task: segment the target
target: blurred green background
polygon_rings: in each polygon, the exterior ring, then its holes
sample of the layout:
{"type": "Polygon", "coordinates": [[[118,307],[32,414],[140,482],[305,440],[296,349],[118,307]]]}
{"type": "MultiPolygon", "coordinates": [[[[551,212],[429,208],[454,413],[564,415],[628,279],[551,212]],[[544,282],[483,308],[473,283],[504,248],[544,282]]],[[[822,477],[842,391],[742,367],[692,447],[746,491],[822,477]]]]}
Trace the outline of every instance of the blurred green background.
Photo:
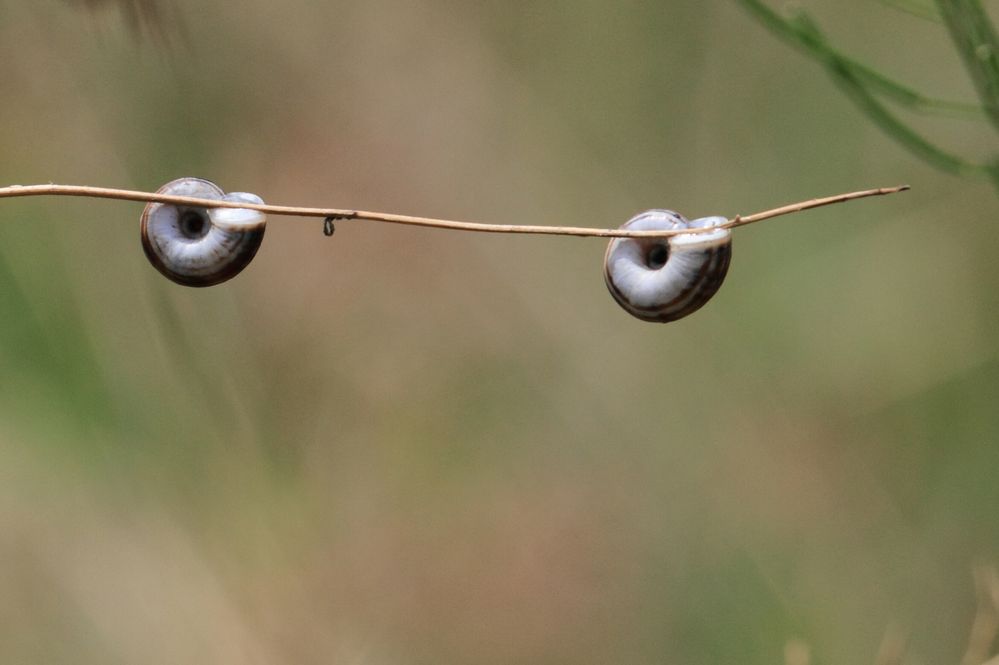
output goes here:
{"type": "MultiPolygon", "coordinates": [[[[600,240],[474,235],[346,221],[326,240],[319,220],[275,218],[255,262],[233,282],[203,291],[175,286],[148,266],[137,239],[141,204],[65,198],[10,199],[0,203],[0,657],[3,663],[503,663],[780,663],[788,640],[802,640],[819,663],[871,663],[889,625],[911,633],[911,662],[959,662],[976,608],[971,566],[999,559],[999,368],[995,339],[999,315],[999,205],[990,185],[938,174],[878,132],[810,61],[773,37],[734,2],[628,1],[175,1],[134,25],[114,6],[39,0],[0,4],[0,184],[82,183],[152,190],[176,176],[198,176],[284,204],[336,206],[491,222],[617,226],[642,209],[667,206],[692,216],[744,214],[815,196],[908,182],[911,193],[831,207],[739,230],[727,284],[705,309],[676,324],[646,325],[620,311],[602,285],[600,240]]],[[[943,27],[868,0],[803,2],[842,49],[935,96],[975,101],[974,91],[943,27]]],[[[956,151],[983,159],[997,146],[984,121],[916,117],[917,126],[956,151]]]]}

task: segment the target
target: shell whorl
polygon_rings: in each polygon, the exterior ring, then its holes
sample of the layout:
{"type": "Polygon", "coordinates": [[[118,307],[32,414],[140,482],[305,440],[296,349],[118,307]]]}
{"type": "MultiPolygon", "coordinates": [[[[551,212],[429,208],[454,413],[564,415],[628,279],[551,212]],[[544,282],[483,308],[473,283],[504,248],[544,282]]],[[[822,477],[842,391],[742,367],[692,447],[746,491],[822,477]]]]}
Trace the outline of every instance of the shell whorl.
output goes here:
{"type": "MultiPolygon", "coordinates": [[[[731,231],[726,228],[710,232],[678,235],[662,238],[617,238],[610,241],[604,260],[604,277],[609,291],[620,306],[634,316],[645,321],[666,323],[685,317],[703,306],[719,289],[726,275],[731,258],[731,231]]],[[[620,228],[632,230],[667,230],[716,226],[726,221],[724,217],[710,217],[689,221],[675,211],[654,209],[638,214],[620,228]]]]}
{"type": "MultiPolygon", "coordinates": [[[[143,211],[140,227],[142,245],[148,259],[164,276],[179,284],[195,287],[205,287],[221,283],[235,276],[252,260],[261,244],[265,230],[266,215],[255,210],[231,208],[208,208],[150,202],[143,211]]],[[[206,180],[188,177],[171,181],[159,189],[156,193],[261,204],[262,200],[253,194],[239,192],[227,194],[215,184],[206,180]]]]}

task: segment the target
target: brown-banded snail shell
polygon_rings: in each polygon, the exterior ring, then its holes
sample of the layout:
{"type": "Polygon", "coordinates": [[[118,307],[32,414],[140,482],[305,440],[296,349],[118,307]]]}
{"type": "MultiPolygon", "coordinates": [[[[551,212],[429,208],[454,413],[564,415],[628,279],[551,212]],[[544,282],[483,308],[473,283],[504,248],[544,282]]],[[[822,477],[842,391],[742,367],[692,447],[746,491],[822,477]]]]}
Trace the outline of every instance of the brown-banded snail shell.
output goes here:
{"type": "MultiPolygon", "coordinates": [[[[214,208],[158,203],[148,203],[141,217],[141,240],[146,256],[156,269],[173,281],[186,286],[203,287],[218,284],[235,276],[253,259],[262,241],[266,223],[266,214],[255,210],[236,208],[214,208]]],[[[257,204],[264,203],[257,195],[239,192],[227,194],[215,184],[206,180],[188,177],[171,181],[159,189],[156,193],[257,204]]]]}
{"type": "MultiPolygon", "coordinates": [[[[720,228],[714,231],[657,238],[616,238],[611,240],[605,255],[604,268],[605,281],[611,294],[621,307],[637,318],[647,321],[665,323],[685,317],[703,306],[719,289],[726,275],[731,257],[731,230],[720,228]]],[[[722,217],[710,217],[689,221],[679,214],[668,210],[648,210],[630,219],[620,228],[634,230],[664,230],[713,227],[728,221],[722,217]]]]}

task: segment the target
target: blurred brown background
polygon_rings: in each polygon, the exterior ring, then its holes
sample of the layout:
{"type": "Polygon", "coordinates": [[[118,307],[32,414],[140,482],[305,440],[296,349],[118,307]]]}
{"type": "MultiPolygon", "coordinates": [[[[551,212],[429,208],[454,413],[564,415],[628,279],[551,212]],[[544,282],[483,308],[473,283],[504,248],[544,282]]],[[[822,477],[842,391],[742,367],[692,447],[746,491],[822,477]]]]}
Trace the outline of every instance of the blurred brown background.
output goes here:
{"type": "MultiPolygon", "coordinates": [[[[821,74],[730,2],[603,1],[174,2],[157,10],[38,0],[0,6],[0,182],[87,184],[152,189],[177,176],[195,175],[284,204],[336,206],[491,222],[617,226],[645,207],[671,207],[691,216],[745,213],[841,191],[910,183],[911,193],[818,210],[738,231],[728,283],[705,309],[677,324],[644,325],[617,308],[601,282],[602,241],[471,235],[346,221],[326,240],[319,221],[275,218],[256,261],[233,282],[204,291],[164,281],[139,251],[138,204],[76,199],[12,199],[0,203],[0,657],[3,663],[531,663],[778,663],[788,639],[807,641],[819,663],[871,663],[887,626],[911,630],[913,662],[958,662],[975,612],[971,565],[999,559],[999,364],[996,359],[999,207],[990,186],[938,174],[880,135],[821,74]]],[[[844,49],[939,97],[975,99],[943,27],[867,1],[804,3],[844,49]]],[[[939,140],[974,157],[993,149],[985,123],[940,118],[915,121],[939,140]]]]}

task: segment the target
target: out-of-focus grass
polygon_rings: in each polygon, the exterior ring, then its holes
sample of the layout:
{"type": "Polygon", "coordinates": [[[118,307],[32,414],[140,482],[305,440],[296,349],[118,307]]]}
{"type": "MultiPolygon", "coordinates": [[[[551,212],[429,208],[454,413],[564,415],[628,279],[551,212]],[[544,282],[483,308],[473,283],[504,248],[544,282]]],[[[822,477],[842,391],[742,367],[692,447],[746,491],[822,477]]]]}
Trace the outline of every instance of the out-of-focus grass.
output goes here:
{"type": "MultiPolygon", "coordinates": [[[[336,205],[501,222],[617,225],[642,208],[668,206],[693,215],[746,213],[794,200],[870,186],[910,183],[906,196],[851,204],[739,231],[728,285],[695,317],[665,327],[639,324],[614,306],[601,281],[602,242],[471,236],[345,222],[326,240],[317,222],[273,220],[259,257],[235,282],[204,291],[169,285],[146,264],[138,245],[137,205],[65,199],[7,201],[0,211],[0,661],[32,663],[778,662],[788,639],[805,640],[821,662],[870,662],[889,623],[909,627],[918,659],[959,659],[974,610],[971,563],[996,558],[995,417],[996,202],[987,185],[940,176],[876,133],[816,72],[729,4],[554,2],[247,3],[175,3],[184,39],[139,43],[112,13],[87,13],[53,0],[0,8],[2,183],[62,182],[149,187],[194,174],[283,203],[336,205]]],[[[896,64],[899,77],[960,99],[972,93],[939,27],[870,2],[822,15],[820,23],[854,54],[896,64]]],[[[945,122],[949,144],[975,150],[979,129],[945,122]]]]}
{"type": "MultiPolygon", "coordinates": [[[[844,54],[833,45],[806,10],[794,6],[783,14],[761,0],[738,0],[740,4],[765,27],[821,64],[830,78],[872,123],[914,155],[944,172],[967,177],[984,176],[999,184],[996,156],[991,154],[981,164],[938,145],[935,139],[920,132],[886,105],[883,99],[911,110],[990,120],[994,126],[999,118],[997,107],[999,91],[999,62],[995,53],[999,46],[994,28],[987,13],[978,0],[938,0],[934,17],[946,27],[978,94],[979,104],[935,99],[892,79],[889,75],[844,54]]],[[[927,14],[920,6],[892,3],[894,7],[925,18],[927,14]]]]}

